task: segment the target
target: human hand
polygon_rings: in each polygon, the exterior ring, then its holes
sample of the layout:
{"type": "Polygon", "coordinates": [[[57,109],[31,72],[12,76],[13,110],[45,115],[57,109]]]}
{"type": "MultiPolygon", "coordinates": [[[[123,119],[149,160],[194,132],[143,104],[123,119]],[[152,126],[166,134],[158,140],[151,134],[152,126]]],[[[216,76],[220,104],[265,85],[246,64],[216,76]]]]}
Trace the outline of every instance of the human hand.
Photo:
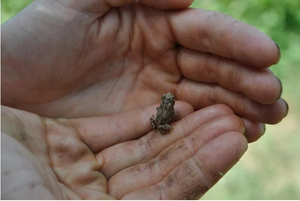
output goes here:
{"type": "Polygon", "coordinates": [[[267,67],[278,62],[280,53],[275,43],[267,36],[252,26],[242,23],[222,14],[206,10],[196,9],[170,10],[184,8],[190,5],[192,0],[175,1],[171,0],[157,1],[142,0],[138,2],[131,0],[95,0],[83,1],[77,0],[51,1],[37,0],[11,20],[2,26],[2,104],[33,112],[46,117],[78,117],[114,114],[158,103],[162,94],[171,91],[177,99],[188,102],[197,110],[213,104],[222,103],[231,107],[239,116],[244,117],[248,133],[254,127],[261,131],[263,127],[260,123],[277,123],[287,114],[287,107],[284,101],[279,98],[282,90],[280,82],[267,67]]]}
{"type": "Polygon", "coordinates": [[[216,183],[240,158],[247,148],[247,141],[244,135],[245,128],[243,123],[227,105],[216,105],[194,112],[192,106],[184,102],[178,101],[175,106],[182,119],[172,123],[173,129],[171,133],[162,135],[156,130],[152,132],[149,120],[150,116],[155,112],[155,106],[129,111],[115,115],[74,119],[55,119],[43,118],[31,113],[2,106],[2,166],[1,170],[2,180],[2,199],[108,199],[113,198],[122,199],[195,199],[200,197],[216,183]]]}

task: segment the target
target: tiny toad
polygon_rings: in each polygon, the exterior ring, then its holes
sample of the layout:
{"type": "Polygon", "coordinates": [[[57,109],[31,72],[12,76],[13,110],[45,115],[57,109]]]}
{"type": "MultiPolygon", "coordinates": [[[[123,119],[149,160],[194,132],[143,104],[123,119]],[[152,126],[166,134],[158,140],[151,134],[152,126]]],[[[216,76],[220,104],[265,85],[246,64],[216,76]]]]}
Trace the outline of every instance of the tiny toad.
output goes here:
{"type": "Polygon", "coordinates": [[[150,119],[151,125],[153,129],[157,128],[158,129],[160,133],[168,133],[173,128],[168,124],[172,121],[178,118],[179,115],[174,112],[175,99],[174,95],[170,92],[166,93],[168,94],[163,94],[161,99],[161,103],[160,106],[156,108],[157,112],[156,117],[153,115],[150,119]]]}

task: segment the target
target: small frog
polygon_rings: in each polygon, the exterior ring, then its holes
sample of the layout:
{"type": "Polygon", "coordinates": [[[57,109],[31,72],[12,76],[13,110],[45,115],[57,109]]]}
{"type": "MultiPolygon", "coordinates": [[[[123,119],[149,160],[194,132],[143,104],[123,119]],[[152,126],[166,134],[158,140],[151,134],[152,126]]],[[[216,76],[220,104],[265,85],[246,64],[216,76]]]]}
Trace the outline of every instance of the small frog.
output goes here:
{"type": "Polygon", "coordinates": [[[161,98],[161,105],[155,109],[157,110],[156,119],[154,115],[150,118],[150,122],[153,129],[157,128],[158,129],[160,133],[169,133],[172,128],[169,124],[172,121],[178,118],[179,116],[178,114],[174,112],[175,99],[174,95],[170,92],[166,93],[168,94],[163,94],[161,98]]]}

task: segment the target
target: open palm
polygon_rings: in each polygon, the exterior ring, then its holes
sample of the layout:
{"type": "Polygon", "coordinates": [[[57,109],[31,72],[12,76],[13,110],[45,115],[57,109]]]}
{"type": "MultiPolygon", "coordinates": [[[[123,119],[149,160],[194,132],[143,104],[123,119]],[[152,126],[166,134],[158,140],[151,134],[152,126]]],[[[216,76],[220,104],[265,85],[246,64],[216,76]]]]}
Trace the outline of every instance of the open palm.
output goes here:
{"type": "Polygon", "coordinates": [[[176,99],[188,102],[197,110],[213,104],[222,103],[229,105],[238,115],[248,119],[252,122],[278,123],[286,114],[286,103],[280,98],[281,86],[277,78],[266,68],[279,60],[279,51],[276,45],[270,38],[251,26],[242,23],[222,14],[206,10],[194,9],[173,10],[188,7],[192,0],[181,1],[117,0],[98,0],[80,1],[76,0],[54,1],[37,0],[11,20],[2,25],[2,90],[3,104],[32,112],[49,117],[81,117],[114,114],[158,103],[162,94],[169,91],[175,94],[176,99]]]}
{"type": "Polygon", "coordinates": [[[178,101],[175,106],[182,119],[172,124],[173,130],[168,134],[163,135],[156,131],[151,131],[149,119],[155,110],[155,105],[142,109],[134,110],[115,115],[73,119],[56,119],[42,118],[34,114],[2,106],[2,167],[1,171],[2,179],[2,199],[9,199],[108,199],[113,198],[122,199],[194,199],[199,198],[215,184],[240,158],[247,148],[247,141],[243,135],[245,128],[243,122],[234,113],[231,109],[224,105],[216,105],[194,112],[192,106],[184,102],[178,101]]]}

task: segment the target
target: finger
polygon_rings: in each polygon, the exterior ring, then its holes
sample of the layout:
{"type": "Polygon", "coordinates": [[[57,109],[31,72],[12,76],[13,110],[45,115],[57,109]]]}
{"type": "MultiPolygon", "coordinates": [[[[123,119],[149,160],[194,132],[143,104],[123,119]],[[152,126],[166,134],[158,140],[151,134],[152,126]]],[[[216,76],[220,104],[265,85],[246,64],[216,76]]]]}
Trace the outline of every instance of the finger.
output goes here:
{"type": "Polygon", "coordinates": [[[245,125],[246,129],[245,136],[247,139],[248,143],[254,142],[258,140],[264,134],[266,130],[266,128],[265,124],[260,123],[251,121],[245,118],[242,118],[243,121],[245,125]]]}
{"type": "Polygon", "coordinates": [[[211,83],[217,83],[224,87],[232,90],[241,92],[251,99],[264,104],[269,104],[274,102],[280,98],[282,91],[281,83],[269,69],[264,69],[252,68],[233,60],[206,53],[190,50],[185,48],[181,48],[178,55],[178,65],[183,75],[187,78],[196,81],[211,83]]]}
{"type": "Polygon", "coordinates": [[[118,198],[136,190],[159,183],[175,170],[179,166],[195,156],[196,153],[204,147],[212,140],[222,134],[233,131],[243,133],[245,128],[241,119],[233,115],[218,118],[211,122],[200,127],[188,136],[178,141],[166,149],[155,158],[147,162],[136,165],[119,172],[109,180],[109,186],[111,195],[118,198]],[[125,185],[122,181],[126,181],[126,188],[125,185]]]}
{"type": "MultiPolygon", "coordinates": [[[[89,147],[94,153],[116,144],[126,141],[136,139],[147,133],[151,130],[150,117],[156,113],[157,104],[146,108],[134,110],[115,115],[109,116],[98,117],[88,118],[82,118],[69,120],[65,120],[70,124],[76,127],[79,131],[81,135],[82,139],[89,147]]],[[[187,103],[180,101],[176,101],[175,106],[175,111],[179,113],[181,117],[184,117],[192,112],[193,112],[193,108],[187,103]]]]}
{"type": "Polygon", "coordinates": [[[165,149],[167,147],[171,145],[183,137],[188,135],[194,131],[194,130],[208,122],[209,122],[215,119],[229,114],[233,114],[233,111],[228,107],[224,105],[216,105],[209,107],[205,108],[200,111],[195,112],[187,116],[180,121],[175,122],[171,124],[173,128],[170,134],[161,135],[158,131],[154,131],[148,134],[137,140],[133,141],[125,142],[108,148],[99,153],[96,157],[100,163],[104,164],[101,169],[101,172],[104,173],[107,178],[109,178],[121,170],[126,168],[137,164],[146,162],[152,159],[165,149]],[[101,162],[105,160],[105,163],[101,162]]]}
{"type": "Polygon", "coordinates": [[[247,148],[247,143],[244,137],[240,133],[230,132],[217,137],[208,143],[194,155],[196,156],[189,159],[176,168],[166,177],[160,182],[151,186],[134,191],[124,196],[123,199],[172,199],[199,199],[204,194],[228,171],[241,157],[247,148]]]}
{"type": "MultiPolygon", "coordinates": [[[[65,6],[64,7],[86,12],[93,14],[97,14],[94,16],[97,17],[104,15],[107,12],[112,8],[117,8],[123,6],[127,5],[125,4],[135,3],[135,1],[133,0],[93,0],[87,1],[75,0],[67,0],[59,2],[58,3],[57,1],[58,5],[56,9],[61,5],[65,6]]],[[[149,0],[141,0],[138,2],[140,2],[147,6],[152,7],[159,9],[165,10],[178,9],[186,8],[192,4],[193,0],[162,0],[164,1],[156,0],[157,1],[149,0]]]]}
{"type": "Polygon", "coordinates": [[[189,6],[193,3],[193,0],[153,0],[141,0],[138,2],[140,2],[147,6],[152,7],[163,10],[180,9],[185,8],[189,6]]]}
{"type": "Polygon", "coordinates": [[[267,67],[278,62],[280,55],[279,48],[270,37],[260,31],[256,28],[247,24],[238,21],[224,14],[206,10],[198,9],[188,9],[180,12],[173,12],[169,15],[169,19],[172,31],[173,31],[176,42],[187,48],[212,53],[221,56],[237,60],[242,63],[257,67],[267,67]]]}
{"type": "Polygon", "coordinates": [[[243,94],[226,89],[218,85],[198,83],[186,79],[182,79],[177,89],[176,96],[178,100],[182,100],[190,103],[196,109],[200,109],[208,106],[214,104],[225,104],[231,107],[239,116],[244,117],[250,120],[263,123],[274,124],[279,122],[286,116],[287,112],[287,106],[284,100],[280,99],[273,103],[268,105],[264,105],[251,100],[244,95],[243,94]]]}

